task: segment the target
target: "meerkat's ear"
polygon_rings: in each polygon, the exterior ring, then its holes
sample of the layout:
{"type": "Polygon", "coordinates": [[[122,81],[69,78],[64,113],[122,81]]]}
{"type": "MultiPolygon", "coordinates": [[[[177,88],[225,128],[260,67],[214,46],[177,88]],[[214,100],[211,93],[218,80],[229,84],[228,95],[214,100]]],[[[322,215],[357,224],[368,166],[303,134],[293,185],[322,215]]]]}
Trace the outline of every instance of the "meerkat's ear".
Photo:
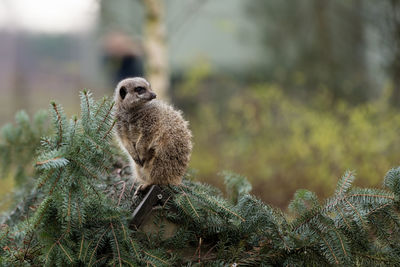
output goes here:
{"type": "Polygon", "coordinates": [[[122,99],[123,99],[125,98],[127,94],[127,90],[125,86],[121,86],[120,90],[119,88],[119,93],[122,99]]]}

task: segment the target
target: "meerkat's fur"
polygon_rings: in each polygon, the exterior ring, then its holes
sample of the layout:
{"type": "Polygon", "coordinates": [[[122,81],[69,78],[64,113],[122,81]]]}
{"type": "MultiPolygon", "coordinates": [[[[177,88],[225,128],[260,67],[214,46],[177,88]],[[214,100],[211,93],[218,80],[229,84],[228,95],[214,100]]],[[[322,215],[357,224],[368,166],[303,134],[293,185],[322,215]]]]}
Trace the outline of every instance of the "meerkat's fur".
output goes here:
{"type": "Polygon", "coordinates": [[[152,90],[150,84],[145,79],[137,77],[123,80],[116,86],[114,98],[115,99],[116,129],[121,146],[128,152],[132,159],[132,163],[136,170],[136,179],[142,184],[140,190],[144,190],[147,186],[155,184],[180,184],[189,162],[192,148],[191,138],[192,136],[188,126],[188,122],[183,119],[181,112],[176,110],[169,105],[161,101],[155,99],[156,95],[152,90]]]}

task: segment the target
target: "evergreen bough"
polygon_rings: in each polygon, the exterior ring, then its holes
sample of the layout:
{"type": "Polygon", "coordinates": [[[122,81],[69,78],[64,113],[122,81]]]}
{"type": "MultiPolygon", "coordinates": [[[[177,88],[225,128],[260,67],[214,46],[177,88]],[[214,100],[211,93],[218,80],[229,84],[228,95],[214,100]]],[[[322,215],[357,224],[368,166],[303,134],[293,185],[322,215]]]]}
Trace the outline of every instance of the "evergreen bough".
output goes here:
{"type": "MultiPolygon", "coordinates": [[[[340,178],[334,195],[321,203],[313,192],[299,189],[290,205],[288,215],[263,203],[250,194],[251,186],[244,177],[228,172],[224,173],[227,190],[227,198],[216,188],[193,181],[188,176],[180,186],[168,186],[171,197],[151,218],[155,231],[132,227],[130,221],[132,212],[141,200],[132,196],[135,188],[130,179],[130,170],[121,163],[121,155],[113,141],[113,102],[106,98],[96,102],[88,91],[81,94],[81,119],[74,117],[68,121],[61,106],[55,103],[50,105],[53,132],[51,136],[42,138],[35,165],[37,171],[32,174],[37,184],[18,208],[4,217],[0,233],[0,266],[238,266],[327,266],[331,265],[354,266],[392,266],[400,264],[400,220],[399,216],[400,168],[390,170],[384,180],[384,189],[365,189],[353,187],[354,173],[349,171],[340,178]]],[[[0,155],[3,160],[3,169],[17,162],[6,157],[4,146],[0,146],[0,155]]],[[[23,149],[18,142],[10,142],[12,149],[23,149]]],[[[19,115],[24,122],[27,116],[19,115]]],[[[14,130],[5,128],[6,133],[14,130]]],[[[21,135],[26,133],[21,127],[21,135]]],[[[29,155],[34,156],[33,148],[29,155]]]]}
{"type": "Polygon", "coordinates": [[[5,177],[12,174],[17,185],[25,183],[27,178],[32,175],[32,168],[31,166],[33,161],[36,156],[36,149],[40,143],[40,138],[50,132],[46,123],[48,117],[46,111],[40,111],[36,113],[31,122],[29,117],[25,111],[19,111],[15,117],[15,126],[10,123],[2,127],[0,135],[0,140],[3,140],[0,144],[0,177],[5,177]]]}

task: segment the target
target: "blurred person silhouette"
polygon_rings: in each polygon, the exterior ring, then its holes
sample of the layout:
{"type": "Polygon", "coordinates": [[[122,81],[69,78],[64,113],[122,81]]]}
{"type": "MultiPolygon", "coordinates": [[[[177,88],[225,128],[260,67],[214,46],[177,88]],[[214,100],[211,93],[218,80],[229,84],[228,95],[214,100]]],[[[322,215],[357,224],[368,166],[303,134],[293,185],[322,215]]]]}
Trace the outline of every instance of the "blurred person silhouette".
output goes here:
{"type": "Polygon", "coordinates": [[[110,76],[111,82],[115,85],[120,81],[126,78],[131,77],[144,76],[143,57],[143,50],[140,42],[134,40],[126,34],[121,32],[111,32],[106,35],[104,41],[104,56],[103,61],[106,68],[110,76]]]}

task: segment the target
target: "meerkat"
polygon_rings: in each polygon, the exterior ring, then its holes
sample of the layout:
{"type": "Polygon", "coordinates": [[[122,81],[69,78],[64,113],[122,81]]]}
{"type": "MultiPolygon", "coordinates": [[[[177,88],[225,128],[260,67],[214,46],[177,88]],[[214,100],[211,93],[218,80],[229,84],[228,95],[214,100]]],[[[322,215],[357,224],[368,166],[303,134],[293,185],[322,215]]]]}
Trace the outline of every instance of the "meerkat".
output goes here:
{"type": "Polygon", "coordinates": [[[165,103],[156,99],[156,95],[152,90],[150,83],[143,78],[137,77],[125,79],[119,82],[116,88],[114,97],[115,101],[116,131],[121,147],[127,151],[131,158],[131,163],[136,170],[136,179],[141,183],[136,192],[145,190],[149,186],[155,184],[165,185],[170,184],[176,185],[180,184],[189,162],[192,148],[192,134],[188,127],[188,122],[183,119],[182,112],[177,110],[165,103]]]}

